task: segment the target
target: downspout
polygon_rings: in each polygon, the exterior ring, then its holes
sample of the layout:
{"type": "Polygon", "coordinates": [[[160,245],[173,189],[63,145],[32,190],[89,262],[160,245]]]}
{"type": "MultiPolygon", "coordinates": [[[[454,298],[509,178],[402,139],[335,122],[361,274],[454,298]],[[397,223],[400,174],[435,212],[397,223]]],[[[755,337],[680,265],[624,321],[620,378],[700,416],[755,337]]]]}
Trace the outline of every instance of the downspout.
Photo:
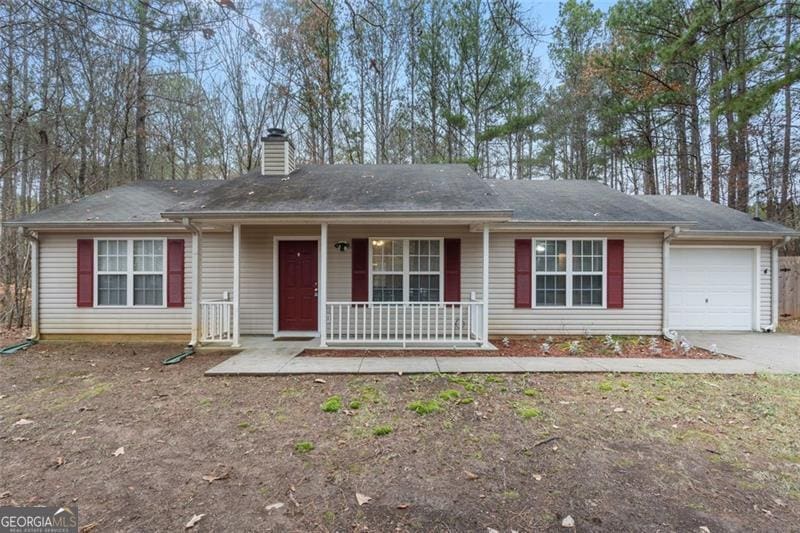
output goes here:
{"type": "Polygon", "coordinates": [[[677,332],[669,329],[668,317],[669,307],[668,295],[669,289],[669,267],[670,241],[679,235],[681,230],[679,226],[675,226],[670,232],[665,232],[662,242],[662,335],[668,340],[674,340],[677,336],[677,332]]]}
{"type": "Polygon", "coordinates": [[[24,236],[31,242],[31,309],[30,313],[31,329],[31,333],[28,339],[33,340],[39,340],[39,247],[40,241],[36,232],[25,232],[24,236]]]}
{"type": "Polygon", "coordinates": [[[779,322],[779,296],[778,291],[779,287],[779,271],[778,250],[788,244],[792,238],[788,236],[784,236],[783,240],[772,245],[771,250],[771,323],[762,329],[765,332],[776,332],[779,322]]]}
{"type": "Polygon", "coordinates": [[[191,255],[192,259],[191,312],[191,339],[189,345],[195,347],[198,345],[199,339],[200,318],[201,272],[200,238],[202,234],[200,228],[193,224],[187,216],[182,219],[182,225],[192,233],[192,248],[191,255]]]}

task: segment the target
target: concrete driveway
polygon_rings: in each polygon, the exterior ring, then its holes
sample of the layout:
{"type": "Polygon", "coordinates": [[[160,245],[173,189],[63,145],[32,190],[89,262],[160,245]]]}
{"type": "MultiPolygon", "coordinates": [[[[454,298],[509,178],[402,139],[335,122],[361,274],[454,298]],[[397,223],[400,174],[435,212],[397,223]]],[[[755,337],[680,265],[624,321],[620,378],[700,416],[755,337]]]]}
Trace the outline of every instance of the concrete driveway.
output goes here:
{"type": "Polygon", "coordinates": [[[712,345],[716,345],[716,350],[720,353],[740,358],[765,368],[777,371],[800,372],[800,336],[776,333],[738,332],[695,331],[680,333],[696,347],[711,349],[712,345]]]}

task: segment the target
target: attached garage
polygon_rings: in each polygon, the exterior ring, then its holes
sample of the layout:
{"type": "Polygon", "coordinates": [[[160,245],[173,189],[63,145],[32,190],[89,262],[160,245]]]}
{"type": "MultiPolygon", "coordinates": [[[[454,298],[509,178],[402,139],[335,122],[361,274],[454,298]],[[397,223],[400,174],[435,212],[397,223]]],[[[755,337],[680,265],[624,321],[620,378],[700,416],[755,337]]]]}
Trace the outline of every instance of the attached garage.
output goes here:
{"type": "Polygon", "coordinates": [[[708,247],[671,245],[670,250],[668,276],[668,323],[671,330],[758,330],[758,305],[759,283],[758,279],[759,251],[758,247],[708,247]]]}

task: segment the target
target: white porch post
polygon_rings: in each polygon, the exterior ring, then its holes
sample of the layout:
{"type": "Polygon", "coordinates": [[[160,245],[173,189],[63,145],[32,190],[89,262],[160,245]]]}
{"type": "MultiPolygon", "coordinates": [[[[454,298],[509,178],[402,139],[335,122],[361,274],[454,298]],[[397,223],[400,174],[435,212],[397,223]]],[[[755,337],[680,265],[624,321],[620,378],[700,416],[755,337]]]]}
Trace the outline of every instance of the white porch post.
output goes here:
{"type": "Polygon", "coordinates": [[[198,228],[191,226],[192,234],[192,250],[191,254],[192,272],[191,295],[191,309],[192,331],[190,345],[197,346],[201,337],[201,268],[201,234],[198,228]]]}
{"type": "Polygon", "coordinates": [[[482,268],[483,280],[482,288],[483,304],[482,320],[483,346],[487,348],[490,346],[488,331],[489,317],[489,229],[488,225],[484,224],[483,229],[483,264],[482,268]]]}
{"type": "Polygon", "coordinates": [[[237,348],[240,344],[240,290],[240,252],[241,230],[241,225],[237,223],[233,225],[233,321],[232,346],[237,348]]]}
{"type": "Polygon", "coordinates": [[[321,223],[320,232],[319,257],[320,265],[319,269],[318,298],[319,309],[318,316],[318,328],[320,336],[320,347],[326,347],[326,314],[327,292],[327,262],[328,240],[328,223],[321,223]]]}

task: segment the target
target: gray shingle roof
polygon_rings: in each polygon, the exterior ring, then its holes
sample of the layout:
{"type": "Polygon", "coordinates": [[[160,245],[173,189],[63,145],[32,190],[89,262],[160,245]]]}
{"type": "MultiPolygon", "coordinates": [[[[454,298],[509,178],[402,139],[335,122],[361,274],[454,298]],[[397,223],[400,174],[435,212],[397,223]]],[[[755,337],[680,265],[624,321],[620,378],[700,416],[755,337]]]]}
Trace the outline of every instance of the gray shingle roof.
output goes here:
{"type": "Polygon", "coordinates": [[[174,181],[145,181],[128,184],[87,196],[75,202],[64,204],[16,219],[10,225],[26,226],[31,225],[86,224],[113,223],[142,224],[167,222],[160,214],[182,199],[190,198],[203,194],[225,182],[218,180],[176,180],[174,181]]]}
{"type": "Polygon", "coordinates": [[[542,222],[629,223],[669,223],[685,220],[674,213],[659,209],[639,201],[634,197],[615,190],[598,182],[582,180],[497,180],[489,183],[500,195],[501,201],[514,210],[512,220],[524,222],[542,222]]]}
{"type": "Polygon", "coordinates": [[[467,165],[302,165],[288,178],[260,176],[256,171],[233,180],[163,181],[136,182],[88,196],[76,202],[55,207],[5,223],[14,226],[42,227],[109,223],[134,225],[170,222],[162,214],[175,218],[187,213],[218,214],[329,214],[342,213],[383,214],[388,213],[469,214],[511,217],[511,221],[536,223],[681,224],[689,232],[797,235],[795,231],[778,224],[753,220],[749,215],[693,196],[629,196],[596,182],[566,180],[518,181],[482,180],[467,165]]]}
{"type": "Polygon", "coordinates": [[[751,215],[695,196],[683,195],[648,195],[635,197],[647,206],[669,212],[683,219],[694,221],[694,225],[685,229],[691,232],[717,232],[724,233],[728,232],[761,234],[768,233],[773,233],[781,235],[796,235],[798,232],[782,225],[772,222],[755,220],[751,215]]]}
{"type": "Polygon", "coordinates": [[[246,213],[391,213],[449,213],[508,212],[492,189],[466,165],[435,164],[430,165],[302,165],[287,178],[276,176],[263,176],[253,173],[229,181],[205,194],[179,202],[165,212],[173,216],[182,213],[218,213],[223,214],[246,213]]]}

